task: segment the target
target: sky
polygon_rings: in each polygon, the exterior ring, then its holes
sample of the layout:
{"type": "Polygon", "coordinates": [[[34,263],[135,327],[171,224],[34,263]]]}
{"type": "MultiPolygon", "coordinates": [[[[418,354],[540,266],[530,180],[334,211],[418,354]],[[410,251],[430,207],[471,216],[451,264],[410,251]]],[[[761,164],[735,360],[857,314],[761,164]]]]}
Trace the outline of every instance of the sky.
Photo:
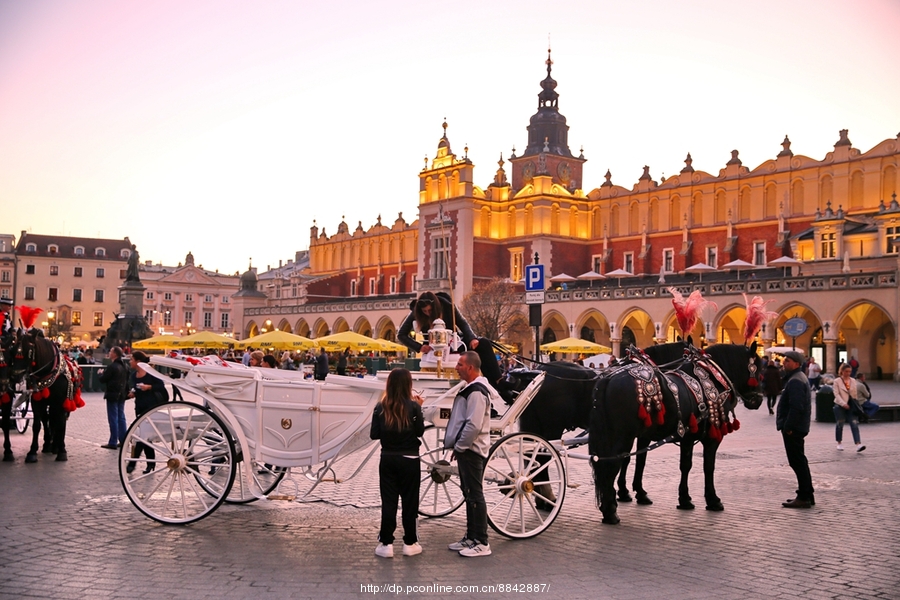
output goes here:
{"type": "Polygon", "coordinates": [[[535,113],[550,38],[561,113],[567,116],[571,151],[585,150],[585,191],[599,187],[608,168],[615,183],[631,189],[647,164],[654,179],[679,172],[689,151],[696,169],[717,174],[737,148],[744,165],[752,169],[775,156],[786,133],[795,153],[821,160],[846,128],[855,148],[865,151],[900,131],[900,0],[758,0],[748,3],[695,0],[601,0],[412,2],[168,0],[0,0],[0,232],[132,239],[144,260],[175,266],[191,250],[200,266],[228,273],[276,265],[308,247],[313,220],[330,235],[342,219],[369,228],[380,214],[388,224],[401,212],[409,223],[417,217],[419,175],[425,156],[434,157],[445,117],[453,151],[461,156],[467,144],[479,187],[490,184],[499,158],[526,147],[528,119],[535,113]]]}

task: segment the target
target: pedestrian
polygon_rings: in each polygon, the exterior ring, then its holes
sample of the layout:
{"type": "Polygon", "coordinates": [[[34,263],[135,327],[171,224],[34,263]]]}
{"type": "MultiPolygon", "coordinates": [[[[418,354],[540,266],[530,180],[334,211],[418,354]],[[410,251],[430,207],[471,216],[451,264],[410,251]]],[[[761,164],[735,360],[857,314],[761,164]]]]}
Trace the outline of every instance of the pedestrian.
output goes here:
{"type": "Polygon", "coordinates": [[[403,547],[401,552],[405,556],[413,556],[423,552],[417,536],[417,516],[419,504],[420,478],[419,439],[424,433],[424,420],[421,407],[422,398],[412,392],[412,376],[408,370],[401,368],[392,370],[388,377],[384,399],[375,407],[370,430],[370,438],[381,442],[381,454],[379,466],[379,483],[382,507],[380,532],[378,538],[379,543],[375,550],[377,557],[393,558],[394,531],[397,525],[398,499],[402,504],[403,547]]]}
{"type": "Polygon", "coordinates": [[[768,362],[764,372],[764,386],[767,398],[767,405],[770,415],[774,413],[774,409],[778,395],[782,389],[781,367],[773,360],[768,362]]]}
{"type": "Polygon", "coordinates": [[[270,354],[263,355],[261,367],[263,368],[278,369],[278,361],[274,356],[270,354]]]}
{"type": "Polygon", "coordinates": [[[315,380],[324,381],[329,373],[329,363],[325,348],[321,347],[319,355],[315,358],[315,369],[314,374],[315,380]]]}
{"type": "Polygon", "coordinates": [[[250,357],[248,361],[248,367],[263,367],[263,359],[265,355],[262,351],[256,350],[250,353],[250,357]]]}
{"type": "Polygon", "coordinates": [[[244,366],[251,366],[250,364],[251,354],[251,350],[249,347],[244,350],[241,361],[244,366]]]}
{"type": "Polygon", "coordinates": [[[337,375],[345,376],[349,357],[350,353],[350,349],[348,346],[344,351],[339,354],[336,370],[337,375]]]}
{"type": "Polygon", "coordinates": [[[461,556],[472,557],[491,555],[487,531],[487,513],[483,490],[483,476],[490,444],[490,403],[487,379],[480,374],[481,363],[479,355],[471,350],[460,355],[456,368],[459,376],[467,384],[454,399],[448,424],[445,432],[444,447],[452,450],[452,459],[457,461],[461,488],[465,499],[467,518],[466,532],[462,539],[447,546],[451,550],[458,551],[461,556]]]}
{"type": "MultiPolygon", "coordinates": [[[[141,351],[135,351],[131,357],[130,391],[128,396],[135,399],[135,420],[155,407],[168,402],[169,397],[164,382],[143,369],[143,365],[149,364],[149,356],[141,351]]],[[[143,452],[146,456],[146,468],[142,471],[145,475],[156,469],[156,456],[153,447],[142,442],[137,442],[131,452],[131,459],[138,459],[143,452]]],[[[137,460],[131,460],[126,467],[126,473],[132,473],[136,468],[137,460]]]]}
{"type": "Polygon", "coordinates": [[[855,411],[851,403],[855,402],[860,409],[863,401],[869,398],[870,394],[867,388],[851,377],[852,367],[847,364],[842,364],[838,371],[840,377],[833,382],[834,400],[834,413],[836,421],[835,437],[837,444],[837,450],[843,450],[842,441],[843,429],[845,422],[849,421],[852,435],[858,453],[864,451],[866,446],[862,444],[859,429],[859,415],[855,411]]]}
{"type": "Polygon", "coordinates": [[[798,351],[785,352],[784,364],[786,381],[777,407],[776,428],[781,431],[788,462],[795,474],[798,482],[798,489],[795,498],[781,503],[786,508],[809,508],[815,504],[814,491],[808,461],[805,455],[804,439],[809,432],[811,417],[811,394],[808,380],[801,370],[802,357],[798,351]]]}
{"type": "Polygon", "coordinates": [[[821,367],[816,361],[814,357],[810,357],[807,369],[807,374],[810,385],[812,389],[817,391],[819,389],[821,380],[821,367]]]}
{"type": "Polygon", "coordinates": [[[111,364],[99,371],[99,381],[107,385],[104,395],[107,405],[107,414],[110,434],[108,443],[101,446],[107,449],[117,449],[124,442],[127,426],[124,409],[127,392],[128,371],[123,361],[123,351],[121,347],[115,346],[110,350],[111,364]]]}
{"type": "Polygon", "coordinates": [[[847,364],[851,367],[851,378],[855,378],[857,375],[859,367],[859,363],[855,356],[851,355],[849,360],[847,364]]]}
{"type": "Polygon", "coordinates": [[[281,368],[285,370],[296,370],[290,351],[284,351],[281,358],[281,368]]]}

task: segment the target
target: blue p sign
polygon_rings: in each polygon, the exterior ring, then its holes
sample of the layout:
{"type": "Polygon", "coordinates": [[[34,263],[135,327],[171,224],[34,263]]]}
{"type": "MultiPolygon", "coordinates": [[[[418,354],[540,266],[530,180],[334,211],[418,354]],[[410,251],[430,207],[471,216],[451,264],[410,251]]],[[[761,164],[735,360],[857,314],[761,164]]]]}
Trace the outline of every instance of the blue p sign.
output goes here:
{"type": "Polygon", "coordinates": [[[544,265],[537,264],[539,265],[526,265],[525,270],[525,291],[542,291],[545,289],[544,280],[544,265]]]}

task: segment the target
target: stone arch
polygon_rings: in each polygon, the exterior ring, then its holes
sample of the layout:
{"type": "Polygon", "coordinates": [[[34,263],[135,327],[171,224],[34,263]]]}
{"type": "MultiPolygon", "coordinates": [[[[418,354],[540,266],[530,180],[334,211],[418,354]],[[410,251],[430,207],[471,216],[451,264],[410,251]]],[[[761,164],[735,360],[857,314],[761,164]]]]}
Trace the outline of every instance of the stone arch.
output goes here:
{"type": "Polygon", "coordinates": [[[260,333],[260,329],[255,321],[251,320],[247,324],[245,332],[245,339],[247,338],[254,337],[260,333]]]}
{"type": "MultiPolygon", "coordinates": [[[[662,322],[662,337],[664,337],[666,343],[670,343],[678,341],[682,339],[682,334],[677,321],[676,315],[674,310],[669,310],[662,322]]],[[[695,345],[699,347],[705,346],[706,338],[704,325],[704,321],[701,315],[694,327],[691,331],[687,333],[687,336],[692,337],[695,345]]]]}
{"type": "Polygon", "coordinates": [[[586,339],[611,347],[609,331],[609,321],[603,313],[596,309],[588,309],[578,316],[575,322],[575,333],[577,338],[586,339]],[[592,335],[585,337],[586,329],[592,335]]]}
{"type": "Polygon", "coordinates": [[[547,343],[563,339],[569,336],[568,325],[564,317],[557,310],[552,310],[543,316],[543,322],[541,328],[541,344],[547,343]]]}
{"type": "Polygon", "coordinates": [[[315,322],[312,328],[312,333],[314,334],[314,338],[318,338],[323,337],[330,334],[331,332],[327,324],[323,318],[319,317],[315,322]]]}
{"type": "Polygon", "coordinates": [[[369,321],[365,316],[360,316],[357,320],[354,325],[353,331],[360,334],[368,337],[372,337],[372,327],[369,321]]]}
{"type": "Polygon", "coordinates": [[[292,328],[287,318],[282,318],[277,327],[278,330],[283,331],[287,333],[293,333],[292,328]]]}
{"type": "Polygon", "coordinates": [[[846,351],[848,357],[855,356],[860,364],[860,371],[871,377],[876,377],[879,373],[885,378],[893,377],[896,368],[897,346],[896,325],[887,310],[876,302],[867,299],[856,301],[845,306],[838,314],[833,325],[838,328],[838,352],[846,351]]]}
{"type": "Polygon", "coordinates": [[[298,335],[306,337],[310,337],[310,326],[304,318],[299,318],[294,327],[294,332],[298,335]]]}
{"type": "Polygon", "coordinates": [[[628,343],[632,341],[628,337],[626,330],[631,332],[634,344],[641,348],[647,347],[654,344],[655,326],[652,318],[645,310],[637,307],[633,307],[623,312],[617,322],[617,327],[619,335],[622,340],[622,353],[624,353],[628,343]]]}
{"type": "Polygon", "coordinates": [[[344,317],[338,317],[334,322],[331,328],[331,332],[332,334],[345,332],[350,330],[350,326],[344,317]]]}
{"type": "MultiPolygon", "coordinates": [[[[743,327],[747,316],[746,306],[738,303],[732,303],[720,309],[713,321],[713,325],[716,343],[729,343],[744,344],[743,327]]],[[[761,332],[756,335],[756,340],[761,342],[761,332]]]]}
{"type": "Polygon", "coordinates": [[[391,341],[396,341],[396,327],[392,320],[387,316],[382,316],[377,322],[374,330],[376,338],[382,338],[391,341]]]}

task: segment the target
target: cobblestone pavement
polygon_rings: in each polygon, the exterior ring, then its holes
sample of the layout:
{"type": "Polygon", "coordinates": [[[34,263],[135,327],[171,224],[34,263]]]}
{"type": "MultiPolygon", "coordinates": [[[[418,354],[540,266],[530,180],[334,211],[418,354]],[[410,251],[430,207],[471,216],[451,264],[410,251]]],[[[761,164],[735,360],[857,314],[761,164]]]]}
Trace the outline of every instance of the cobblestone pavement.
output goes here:
{"type": "MultiPolygon", "coordinates": [[[[407,586],[420,586],[409,595],[502,598],[543,597],[628,599],[897,598],[900,581],[900,423],[874,423],[861,427],[866,452],[836,451],[832,424],[814,423],[807,444],[818,504],[811,510],[785,510],[780,503],[793,495],[796,484],[768,411],[737,410],[743,428],[726,438],[718,454],[717,489],[727,508],[721,512],[675,510],[678,474],[676,447],[664,447],[650,453],[645,485],[655,502],[654,506],[620,505],[620,526],[602,526],[595,502],[587,463],[569,462],[570,487],[558,520],[546,531],[531,540],[511,541],[491,532],[492,557],[466,560],[444,549],[464,533],[464,509],[444,518],[419,520],[424,554],[386,559],[374,556],[378,523],[377,460],[372,460],[356,478],[338,485],[323,483],[314,503],[259,502],[247,505],[224,505],[210,517],[189,526],[165,526],[145,518],[127,499],[117,476],[116,453],[99,447],[107,438],[104,403],[99,394],[88,394],[86,407],[73,414],[69,423],[69,461],[61,464],[42,454],[39,464],[25,465],[23,459],[31,436],[12,433],[16,462],[0,464],[0,499],[4,518],[0,538],[4,554],[0,569],[0,596],[6,598],[350,598],[407,593],[407,586]],[[544,584],[542,592],[515,593],[515,584],[544,584]],[[421,586],[451,586],[449,593],[435,592],[421,586]]],[[[875,383],[875,399],[900,398],[900,385],[875,383]]],[[[702,500],[702,473],[697,459],[691,479],[693,496],[702,500]]],[[[350,460],[337,474],[349,474],[355,465],[350,460]]]]}

